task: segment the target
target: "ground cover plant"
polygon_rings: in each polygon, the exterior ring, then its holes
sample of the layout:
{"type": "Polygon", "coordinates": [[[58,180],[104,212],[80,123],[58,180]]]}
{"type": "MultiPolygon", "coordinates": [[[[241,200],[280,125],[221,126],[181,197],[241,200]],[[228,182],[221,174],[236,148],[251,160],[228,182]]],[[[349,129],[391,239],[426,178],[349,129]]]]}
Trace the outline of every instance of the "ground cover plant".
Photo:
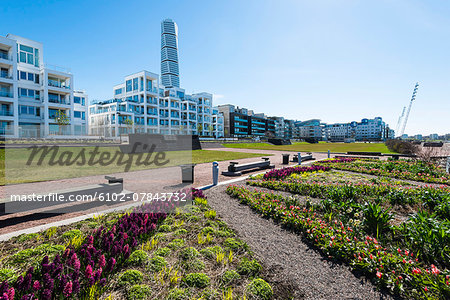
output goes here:
{"type": "Polygon", "coordinates": [[[389,150],[385,144],[381,143],[332,143],[320,142],[315,144],[311,144],[306,142],[297,142],[290,145],[274,145],[267,143],[224,143],[223,146],[230,148],[252,149],[275,150],[283,151],[304,152],[326,152],[329,150],[334,153],[345,153],[351,151],[371,152],[390,153],[396,153],[389,150]]]}
{"type": "Polygon", "coordinates": [[[392,177],[401,179],[432,183],[445,184],[450,185],[450,176],[441,168],[432,163],[419,160],[392,160],[384,161],[380,160],[360,159],[347,158],[345,159],[335,159],[325,160],[315,163],[318,165],[325,166],[329,166],[335,169],[351,171],[375,175],[382,176],[392,177]]]}
{"type": "MultiPolygon", "coordinates": [[[[284,192],[283,197],[281,193],[260,191],[232,185],[227,188],[227,193],[236,198],[262,215],[274,219],[283,226],[302,234],[311,245],[320,251],[328,258],[345,262],[356,270],[364,272],[378,286],[388,288],[394,293],[408,299],[446,299],[450,297],[450,188],[446,185],[429,185],[383,177],[325,169],[311,170],[305,169],[305,172],[288,172],[284,170],[272,171],[270,176],[261,175],[252,177],[246,182],[250,186],[284,192]],[[285,191],[293,195],[288,196],[285,191]]],[[[335,163],[320,165],[333,167],[335,163]]]]}
{"type": "Polygon", "coordinates": [[[115,213],[100,216],[60,228],[51,228],[43,232],[19,236],[9,241],[0,243],[0,300],[25,299],[210,299],[271,299],[273,294],[272,286],[261,277],[262,267],[254,258],[247,245],[236,237],[234,232],[214,214],[201,191],[194,190],[192,194],[195,204],[186,211],[176,210],[175,214],[152,213],[148,206],[142,206],[125,213],[115,213]]]}

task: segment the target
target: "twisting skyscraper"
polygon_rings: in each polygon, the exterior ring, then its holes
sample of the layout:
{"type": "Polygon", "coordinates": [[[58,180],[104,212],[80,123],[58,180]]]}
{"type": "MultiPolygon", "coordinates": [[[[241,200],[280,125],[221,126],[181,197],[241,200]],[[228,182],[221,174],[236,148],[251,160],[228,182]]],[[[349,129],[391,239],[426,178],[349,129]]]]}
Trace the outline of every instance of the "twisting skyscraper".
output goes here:
{"type": "Polygon", "coordinates": [[[166,87],[180,87],[179,76],[178,51],[178,29],[177,25],[172,19],[166,19],[161,22],[161,76],[162,84],[166,87]]]}

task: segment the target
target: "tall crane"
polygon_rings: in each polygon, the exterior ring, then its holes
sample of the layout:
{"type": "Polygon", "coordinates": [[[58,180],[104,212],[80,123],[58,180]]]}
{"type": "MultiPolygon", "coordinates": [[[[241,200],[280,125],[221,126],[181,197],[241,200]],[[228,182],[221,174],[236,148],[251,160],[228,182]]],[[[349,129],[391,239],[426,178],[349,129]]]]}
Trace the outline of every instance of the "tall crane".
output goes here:
{"type": "Polygon", "coordinates": [[[413,92],[408,109],[405,117],[403,125],[401,131],[399,135],[401,137],[404,133],[405,129],[408,119],[411,109],[413,101],[415,100],[417,92],[419,85],[420,84],[416,83],[414,88],[413,92]]]}
{"type": "Polygon", "coordinates": [[[395,131],[395,132],[397,135],[398,136],[400,128],[401,122],[403,119],[405,113],[406,107],[404,106],[401,114],[398,119],[397,125],[395,131]]]}

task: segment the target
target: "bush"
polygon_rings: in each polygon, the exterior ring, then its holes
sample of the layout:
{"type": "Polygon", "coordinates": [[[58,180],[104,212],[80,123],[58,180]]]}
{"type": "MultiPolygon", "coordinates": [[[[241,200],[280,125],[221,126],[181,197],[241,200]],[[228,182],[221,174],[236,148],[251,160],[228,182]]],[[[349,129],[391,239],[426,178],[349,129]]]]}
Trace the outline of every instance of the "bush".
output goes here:
{"type": "Polygon", "coordinates": [[[205,266],[204,262],[198,259],[193,259],[195,260],[186,261],[182,263],[182,267],[187,271],[192,271],[192,272],[196,271],[200,271],[204,269],[205,267],[205,266]]]}
{"type": "Polygon", "coordinates": [[[212,233],[210,234],[214,233],[215,230],[211,227],[207,226],[209,227],[204,227],[201,231],[201,233],[205,235],[209,233],[212,233]]]}
{"type": "Polygon", "coordinates": [[[143,279],[143,275],[140,271],[136,270],[126,270],[126,271],[122,273],[119,277],[118,284],[121,286],[130,285],[134,285],[142,283],[143,279]]]}
{"type": "Polygon", "coordinates": [[[180,254],[180,258],[183,260],[190,260],[195,258],[198,257],[199,253],[196,249],[192,247],[188,247],[188,248],[183,249],[180,254]]]}
{"type": "Polygon", "coordinates": [[[0,283],[4,281],[10,281],[16,276],[15,273],[17,273],[13,270],[9,269],[4,268],[6,269],[0,269],[0,283]]]}
{"type": "Polygon", "coordinates": [[[210,280],[208,276],[206,274],[202,273],[191,273],[189,274],[188,274],[182,279],[185,284],[190,287],[204,288],[210,284],[210,280]]]}
{"type": "Polygon", "coordinates": [[[233,283],[241,278],[239,274],[239,273],[234,270],[226,270],[222,276],[222,282],[224,285],[228,285],[233,283]]]}
{"type": "Polygon", "coordinates": [[[185,229],[180,229],[178,230],[177,230],[173,233],[177,236],[178,236],[182,235],[187,234],[187,230],[185,229]]]}
{"type": "Polygon", "coordinates": [[[267,282],[262,279],[254,279],[247,287],[247,292],[256,299],[267,300],[271,299],[273,296],[273,291],[271,287],[267,282]]]}
{"type": "Polygon", "coordinates": [[[170,290],[168,295],[167,300],[186,300],[190,298],[190,296],[189,291],[184,289],[175,288],[171,290],[170,290]]]}
{"type": "Polygon", "coordinates": [[[145,251],[141,250],[134,250],[136,251],[132,252],[130,256],[127,260],[127,264],[130,265],[141,265],[148,261],[149,257],[149,256],[145,251]]]}
{"type": "Polygon", "coordinates": [[[174,239],[173,241],[168,244],[168,247],[172,249],[178,249],[184,246],[185,242],[183,239],[174,239]]]}
{"type": "Polygon", "coordinates": [[[149,299],[151,294],[151,290],[149,286],[145,285],[133,285],[129,290],[127,294],[127,298],[130,300],[140,300],[149,299]]]}
{"type": "Polygon", "coordinates": [[[225,246],[235,251],[244,250],[247,248],[247,245],[243,242],[234,238],[227,238],[224,243],[225,246]]]}
{"type": "Polygon", "coordinates": [[[159,231],[162,232],[170,232],[171,230],[171,226],[169,225],[162,225],[159,227],[159,231]]]}
{"type": "Polygon", "coordinates": [[[165,247],[161,248],[155,251],[155,255],[163,257],[165,257],[170,254],[171,250],[169,248],[165,247]]]}
{"type": "Polygon", "coordinates": [[[251,261],[244,257],[241,261],[237,268],[238,273],[242,275],[247,275],[252,276],[256,275],[260,272],[262,268],[260,264],[255,260],[251,260],[251,261]]]}
{"type": "Polygon", "coordinates": [[[62,234],[62,237],[70,240],[76,237],[83,235],[82,231],[77,229],[72,229],[74,230],[70,230],[62,234]]]}
{"type": "Polygon", "coordinates": [[[153,272],[158,272],[162,270],[167,264],[166,260],[163,257],[159,256],[155,256],[150,260],[149,264],[150,268],[153,272]]]}
{"type": "Polygon", "coordinates": [[[418,151],[418,147],[410,142],[401,140],[393,139],[389,140],[388,139],[385,143],[388,148],[390,151],[409,155],[414,154],[418,151]]]}
{"type": "Polygon", "coordinates": [[[209,258],[215,258],[217,253],[219,252],[223,252],[223,250],[220,246],[216,245],[216,246],[204,248],[205,249],[200,250],[200,252],[204,257],[209,258]]]}
{"type": "Polygon", "coordinates": [[[39,235],[38,233],[32,233],[28,234],[24,234],[20,235],[17,239],[18,242],[23,242],[36,239],[40,236],[39,235]]]}
{"type": "Polygon", "coordinates": [[[205,218],[211,219],[215,219],[216,217],[216,211],[212,210],[208,210],[210,211],[206,211],[204,214],[205,218]]]}

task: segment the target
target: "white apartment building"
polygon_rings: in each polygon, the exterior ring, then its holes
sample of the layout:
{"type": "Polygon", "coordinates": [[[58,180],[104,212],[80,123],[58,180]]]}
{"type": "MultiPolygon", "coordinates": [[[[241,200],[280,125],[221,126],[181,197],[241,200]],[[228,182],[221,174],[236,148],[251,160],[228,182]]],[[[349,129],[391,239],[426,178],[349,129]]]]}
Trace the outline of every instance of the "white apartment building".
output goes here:
{"type": "Polygon", "coordinates": [[[67,70],[59,67],[44,65],[43,54],[43,47],[41,43],[17,36],[9,34],[5,37],[0,36],[0,136],[13,138],[44,137],[60,137],[70,135],[87,135],[87,95],[83,92],[73,92],[73,75],[67,70]],[[76,96],[77,103],[73,100],[76,96]]]}
{"type": "Polygon", "coordinates": [[[391,133],[386,130],[388,126],[384,122],[381,117],[376,117],[373,119],[362,119],[360,123],[355,121],[348,123],[344,123],[326,124],[324,129],[325,135],[326,140],[331,141],[343,141],[347,139],[353,139],[356,141],[384,141],[391,133]]]}
{"type": "Polygon", "coordinates": [[[203,136],[223,136],[223,126],[216,126],[223,123],[223,118],[220,114],[213,115],[212,100],[212,95],[208,93],[202,93],[187,95],[184,89],[176,87],[166,88],[159,85],[159,75],[146,71],[142,71],[125,77],[124,83],[114,86],[113,90],[114,98],[109,100],[97,101],[89,106],[89,126],[91,135],[110,137],[118,137],[122,134],[135,133],[150,133],[170,135],[183,134],[197,134],[203,136]]]}

